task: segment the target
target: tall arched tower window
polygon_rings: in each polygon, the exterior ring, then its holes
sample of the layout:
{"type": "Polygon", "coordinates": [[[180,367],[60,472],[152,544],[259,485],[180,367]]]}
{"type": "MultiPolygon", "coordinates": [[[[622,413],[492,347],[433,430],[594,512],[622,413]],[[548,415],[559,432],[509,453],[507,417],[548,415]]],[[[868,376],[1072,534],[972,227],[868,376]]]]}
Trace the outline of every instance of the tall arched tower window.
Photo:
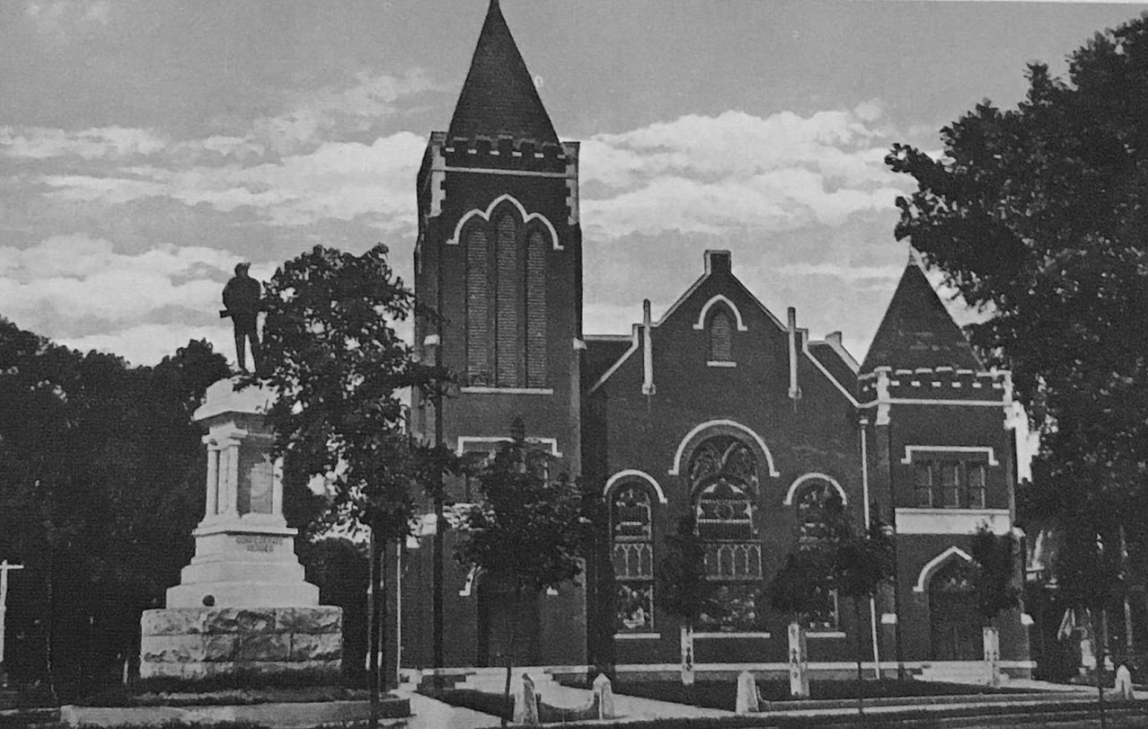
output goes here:
{"type": "Polygon", "coordinates": [[[615,491],[611,503],[611,528],[612,558],[616,590],[615,599],[616,608],[615,629],[619,632],[639,632],[653,630],[654,571],[653,567],[652,501],[647,490],[639,484],[624,484],[615,491]]]}
{"type": "Polygon", "coordinates": [[[467,379],[470,386],[510,388],[544,388],[547,383],[547,304],[546,281],[547,258],[551,245],[547,235],[537,229],[525,229],[511,213],[493,217],[496,222],[478,221],[472,223],[466,234],[466,331],[467,379]]]}
{"type": "Polygon", "coordinates": [[[694,452],[690,460],[689,471],[698,536],[705,542],[705,563],[707,578],[723,583],[700,622],[703,629],[726,631],[746,631],[758,627],[762,616],[757,604],[762,573],[761,543],[756,524],[756,505],[758,490],[757,459],[746,444],[731,436],[718,436],[704,441],[694,452]]]}

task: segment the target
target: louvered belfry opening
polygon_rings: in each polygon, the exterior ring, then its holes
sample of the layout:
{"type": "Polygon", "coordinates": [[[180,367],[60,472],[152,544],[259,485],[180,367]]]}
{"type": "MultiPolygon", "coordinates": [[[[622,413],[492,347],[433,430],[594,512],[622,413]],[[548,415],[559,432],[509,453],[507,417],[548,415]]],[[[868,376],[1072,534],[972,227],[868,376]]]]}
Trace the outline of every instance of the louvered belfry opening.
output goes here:
{"type": "Polygon", "coordinates": [[[543,231],[525,229],[511,213],[492,216],[493,223],[483,221],[473,224],[466,234],[466,325],[467,379],[470,386],[510,388],[542,388],[546,386],[547,315],[546,310],[546,262],[550,243],[543,231]]]}

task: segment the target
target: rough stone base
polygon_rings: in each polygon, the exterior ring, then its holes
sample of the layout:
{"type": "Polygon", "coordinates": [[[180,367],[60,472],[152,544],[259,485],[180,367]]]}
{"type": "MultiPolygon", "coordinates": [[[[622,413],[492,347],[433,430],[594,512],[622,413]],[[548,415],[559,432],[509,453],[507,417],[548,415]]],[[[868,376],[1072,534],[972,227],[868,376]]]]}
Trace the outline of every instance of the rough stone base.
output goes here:
{"type": "Polygon", "coordinates": [[[342,610],[336,607],[322,606],[303,608],[181,608],[145,611],[141,620],[141,678],[166,677],[193,680],[224,676],[306,675],[313,678],[338,677],[341,669],[342,645],[342,610]]]}

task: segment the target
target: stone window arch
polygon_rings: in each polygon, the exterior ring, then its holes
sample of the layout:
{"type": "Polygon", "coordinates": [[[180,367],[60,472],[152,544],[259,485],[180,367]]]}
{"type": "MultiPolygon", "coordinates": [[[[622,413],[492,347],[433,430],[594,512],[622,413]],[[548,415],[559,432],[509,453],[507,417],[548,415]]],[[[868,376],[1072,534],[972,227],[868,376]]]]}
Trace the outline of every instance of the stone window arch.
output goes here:
{"type": "Polygon", "coordinates": [[[699,620],[701,629],[734,632],[752,630],[760,626],[761,611],[758,607],[762,569],[761,541],[757,526],[757,505],[759,490],[757,456],[744,441],[729,435],[716,435],[701,442],[691,455],[687,472],[697,532],[704,544],[706,578],[721,583],[716,596],[699,620]]]}
{"type": "Polygon", "coordinates": [[[612,563],[615,583],[615,632],[648,632],[654,630],[654,510],[656,502],[647,485],[635,479],[618,484],[610,493],[610,530],[612,563]]]}
{"type": "Polygon", "coordinates": [[[468,222],[461,237],[465,245],[466,285],[465,289],[466,327],[467,385],[479,387],[518,388],[544,388],[547,384],[547,301],[546,278],[550,241],[546,228],[536,221],[524,224],[515,206],[506,201],[489,215],[474,216],[468,222]]]}

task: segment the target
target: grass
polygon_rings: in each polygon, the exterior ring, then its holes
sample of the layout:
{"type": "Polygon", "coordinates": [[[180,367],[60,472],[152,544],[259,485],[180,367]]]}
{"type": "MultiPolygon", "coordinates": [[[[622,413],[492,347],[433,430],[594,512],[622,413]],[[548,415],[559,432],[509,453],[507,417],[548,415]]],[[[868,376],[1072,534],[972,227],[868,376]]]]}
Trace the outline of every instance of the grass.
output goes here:
{"type": "MultiPolygon", "coordinates": [[[[688,688],[677,681],[627,681],[621,679],[613,684],[614,693],[670,702],[730,711],[735,710],[737,691],[736,681],[701,681],[688,688]]],[[[996,689],[986,686],[911,681],[877,680],[860,682],[866,699],[969,695],[1008,693],[1026,693],[1015,689],[996,689]]],[[[853,700],[858,696],[858,683],[854,681],[815,681],[810,684],[811,700],[853,700]]],[[[788,683],[780,681],[759,681],[757,685],[762,698],[770,702],[801,701],[790,696],[788,683]]]]}

